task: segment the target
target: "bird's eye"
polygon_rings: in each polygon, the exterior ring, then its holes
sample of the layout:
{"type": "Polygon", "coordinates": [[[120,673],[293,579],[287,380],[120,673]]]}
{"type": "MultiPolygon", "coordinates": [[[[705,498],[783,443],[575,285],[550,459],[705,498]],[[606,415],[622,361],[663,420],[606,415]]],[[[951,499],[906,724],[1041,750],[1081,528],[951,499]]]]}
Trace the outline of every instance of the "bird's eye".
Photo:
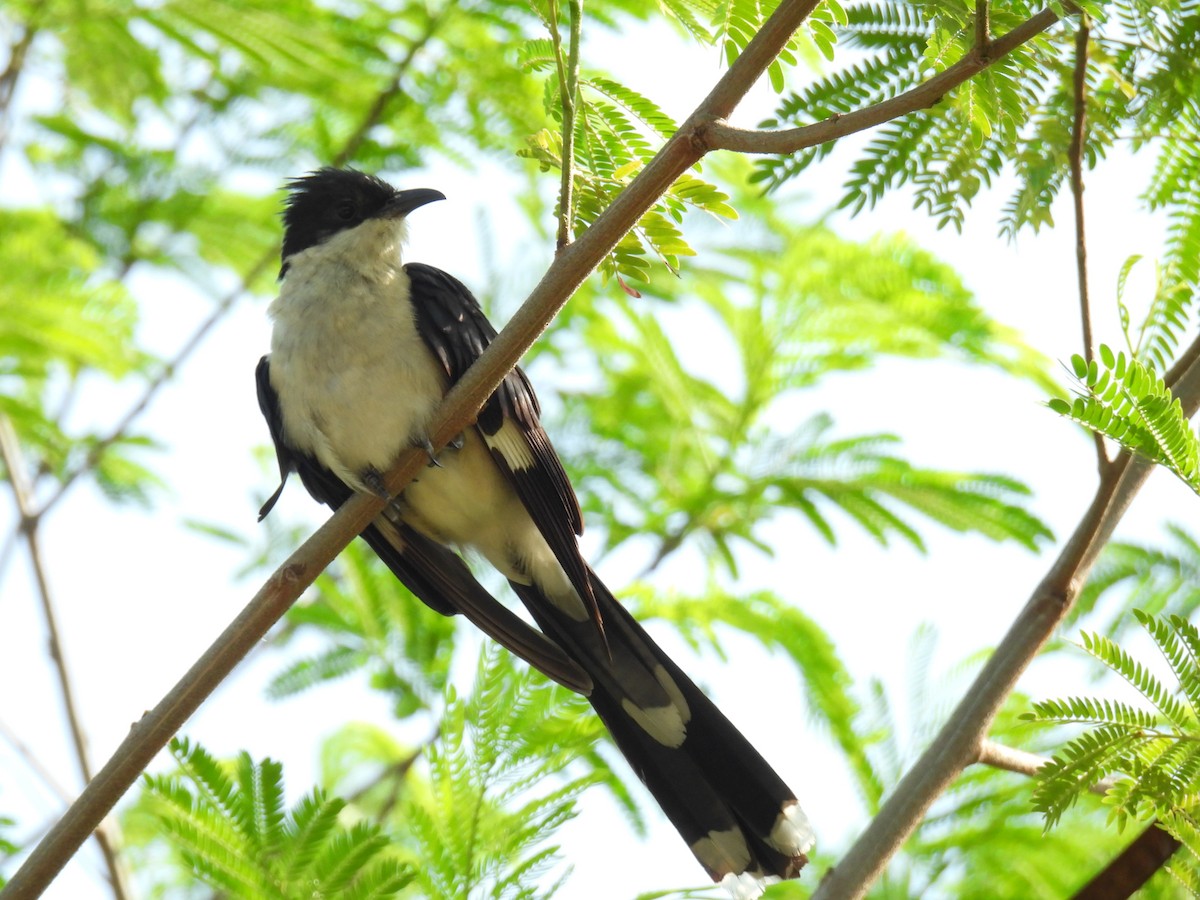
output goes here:
{"type": "Polygon", "coordinates": [[[346,202],[339,205],[336,209],[336,214],[339,219],[343,221],[350,221],[356,216],[356,209],[354,203],[346,202]]]}

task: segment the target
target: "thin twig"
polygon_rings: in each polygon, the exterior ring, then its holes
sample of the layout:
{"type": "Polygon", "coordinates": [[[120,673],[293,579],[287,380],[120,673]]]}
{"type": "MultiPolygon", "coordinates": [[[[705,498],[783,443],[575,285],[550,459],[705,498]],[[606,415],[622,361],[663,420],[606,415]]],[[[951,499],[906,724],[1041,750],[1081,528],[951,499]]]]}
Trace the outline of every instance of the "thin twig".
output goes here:
{"type": "Polygon", "coordinates": [[[72,794],[40,760],[38,754],[23,741],[21,737],[4,722],[0,720],[0,738],[10,745],[13,751],[38,778],[50,792],[58,798],[64,806],[71,802],[72,794]]]}
{"type": "Polygon", "coordinates": [[[975,51],[985,60],[989,58],[990,54],[991,33],[990,28],[990,5],[989,0],[976,0],[976,6],[975,23],[976,27],[975,40],[975,51]]]}
{"type": "Polygon", "coordinates": [[[9,134],[8,122],[10,117],[11,107],[30,47],[40,28],[33,22],[34,15],[39,12],[42,4],[38,5],[33,11],[20,36],[10,47],[8,61],[4,71],[0,75],[0,154],[2,154],[9,134]]]}
{"type": "Polygon", "coordinates": [[[362,120],[346,141],[342,148],[331,160],[331,165],[339,167],[352,160],[371,129],[381,121],[386,107],[390,101],[400,94],[403,81],[419,53],[435,35],[452,5],[447,3],[437,14],[429,18],[423,31],[409,45],[404,57],[398,62],[394,75],[390,83],[378,94],[362,120]]]}
{"type": "MultiPolygon", "coordinates": [[[[448,393],[429,426],[429,437],[435,451],[470,425],[482,405],[580,285],[625,234],[678,177],[702,156],[705,148],[698,134],[699,123],[727,116],[820,0],[784,0],[694,113],[594,223],[559,255],[510,322],[448,393]]],[[[30,900],[37,898],[160,749],[317,576],[380,511],[385,501],[373,495],[355,494],[278,568],[244,609],[158,705],[135,724],[113,756],[20,867],[0,894],[2,900],[30,900]]],[[[425,450],[411,449],[401,454],[385,482],[393,495],[424,469],[428,457],[425,450]]]]}
{"type": "MultiPolygon", "coordinates": [[[[386,766],[379,771],[377,775],[351,793],[344,797],[347,804],[357,804],[370,792],[386,781],[393,780],[400,782],[405,778],[410,770],[426,751],[436,736],[436,732],[433,737],[418,746],[406,756],[397,761],[386,766]]],[[[389,807],[393,804],[394,800],[384,805],[389,807]]],[[[380,818],[386,817],[381,814],[380,818]]]]}
{"type": "MultiPolygon", "coordinates": [[[[48,651],[56,673],[64,712],[83,784],[88,783],[92,777],[85,736],[65,655],[63,651],[56,612],[41,551],[38,527],[39,519],[32,517],[30,491],[25,465],[15,431],[8,417],[0,415],[0,458],[7,470],[19,519],[18,528],[24,535],[48,637],[48,651]]],[[[103,855],[114,897],[123,900],[128,897],[127,877],[115,850],[116,839],[112,828],[97,825],[95,837],[103,855]]]]}
{"type": "Polygon", "coordinates": [[[38,593],[48,633],[49,653],[55,667],[82,781],[86,783],[92,776],[86,748],[86,742],[74,699],[74,692],[61,644],[56,615],[40,550],[37,522],[30,507],[29,486],[24,461],[15,432],[9,419],[0,415],[0,456],[7,470],[19,520],[17,528],[24,536],[28,548],[38,593]]]}
{"type": "Polygon", "coordinates": [[[354,803],[370,790],[390,778],[392,782],[391,789],[375,815],[376,821],[386,822],[399,801],[404,783],[409,771],[441,735],[442,723],[439,722],[437,727],[429,738],[418,746],[408,755],[385,769],[378,777],[347,799],[347,803],[354,803]]]}
{"type": "Polygon", "coordinates": [[[551,29],[555,42],[562,101],[562,140],[559,218],[555,250],[560,251],[573,240],[574,188],[575,165],[574,160],[575,132],[579,93],[580,49],[583,9],[583,0],[570,0],[570,30],[568,55],[564,66],[562,55],[561,41],[555,16],[556,9],[551,8],[551,29]]]}
{"type": "MultiPolygon", "coordinates": [[[[979,744],[976,763],[1032,777],[1037,775],[1038,771],[1051,761],[1047,758],[1031,752],[1010,747],[988,739],[982,739],[979,744]]],[[[1089,791],[1101,796],[1106,794],[1115,783],[1112,778],[1099,781],[1090,786],[1089,791]]]]}
{"type": "Polygon", "coordinates": [[[806,126],[778,131],[737,128],[720,119],[707,122],[702,132],[702,139],[708,149],[720,149],[759,154],[788,154],[852,134],[935,104],[948,92],[1047,29],[1059,19],[1056,13],[1046,8],[1003,36],[989,43],[986,58],[977,47],[959,61],[920,85],[879,104],[832,117],[806,126]]]}
{"type": "Polygon", "coordinates": [[[222,298],[171,359],[163,364],[158,371],[147,383],[141,395],[110,432],[91,446],[83,461],[64,476],[53,493],[32,515],[39,520],[62,499],[78,478],[92,470],[107,450],[125,437],[131,427],[156,397],[160,389],[170,381],[181,366],[186,363],[207,337],[275,258],[275,251],[271,250],[263,254],[243,277],[238,285],[222,298]]]}
{"type": "MultiPolygon", "coordinates": [[[[1075,42],[1075,61],[1073,75],[1074,106],[1072,132],[1068,150],[1076,239],[1077,276],[1084,358],[1089,364],[1094,360],[1095,352],[1090,303],[1084,206],[1083,154],[1086,136],[1086,80],[1090,26],[1088,18],[1081,15],[1075,42]]],[[[1098,432],[1093,432],[1099,469],[1102,473],[1109,461],[1103,438],[1098,432]]]]}
{"type": "MultiPolygon", "coordinates": [[[[1071,607],[1098,554],[1153,467],[1149,462],[1122,452],[1106,469],[1092,502],[1053,565],[927,751],[915,763],[862,834],[812,895],[814,900],[838,900],[861,897],[918,824],[931,804],[978,754],[979,741],[1020,676],[1071,607]]],[[[1200,338],[1196,339],[1168,374],[1167,381],[1189,418],[1200,408],[1200,338]]]]}

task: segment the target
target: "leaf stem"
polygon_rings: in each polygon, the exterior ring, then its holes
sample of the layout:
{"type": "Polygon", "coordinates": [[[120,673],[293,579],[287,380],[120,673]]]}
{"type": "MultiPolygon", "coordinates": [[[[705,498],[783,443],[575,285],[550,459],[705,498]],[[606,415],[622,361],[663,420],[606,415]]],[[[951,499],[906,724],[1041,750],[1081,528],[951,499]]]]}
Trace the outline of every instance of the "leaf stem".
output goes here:
{"type": "MultiPolygon", "coordinates": [[[[1084,205],[1083,154],[1086,136],[1086,81],[1090,28],[1088,17],[1084,14],[1080,19],[1075,42],[1075,61],[1073,73],[1073,90],[1074,102],[1072,130],[1068,151],[1076,240],[1076,264],[1084,358],[1091,364],[1095,355],[1089,287],[1084,205]]],[[[1110,464],[1103,438],[1099,432],[1093,431],[1098,466],[1101,472],[1110,464]]]]}
{"type": "Polygon", "coordinates": [[[561,40],[556,21],[552,18],[552,33],[554,37],[562,103],[562,141],[559,216],[556,244],[557,251],[561,252],[573,239],[575,156],[575,134],[579,94],[580,49],[583,9],[583,0],[570,0],[570,29],[568,55],[564,66],[561,48],[561,40]]]}
{"type": "Polygon", "coordinates": [[[989,0],[977,0],[976,5],[975,24],[976,28],[975,39],[975,49],[984,59],[988,58],[991,40],[990,21],[990,7],[989,0]]]}

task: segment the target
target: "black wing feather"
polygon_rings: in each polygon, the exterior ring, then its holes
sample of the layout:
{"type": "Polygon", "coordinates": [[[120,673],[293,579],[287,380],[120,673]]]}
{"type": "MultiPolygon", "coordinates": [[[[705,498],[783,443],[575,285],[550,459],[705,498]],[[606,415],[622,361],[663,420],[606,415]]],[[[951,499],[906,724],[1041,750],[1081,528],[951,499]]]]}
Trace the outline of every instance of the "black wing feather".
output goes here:
{"type": "MultiPolygon", "coordinates": [[[[598,627],[602,627],[586,566],[575,538],[582,533],[582,516],[578,501],[560,461],[539,421],[540,405],[524,372],[518,367],[511,371],[481,409],[476,425],[485,439],[495,437],[508,422],[517,428],[533,463],[520,466],[489,442],[493,458],[509,480],[581,598],[587,604],[598,627]]],[[[410,263],[404,267],[410,279],[410,297],[421,337],[442,364],[451,383],[457,382],[497,334],[468,288],[446,272],[424,264],[410,263]]]]}
{"type": "MultiPolygon", "coordinates": [[[[503,646],[561,684],[585,695],[592,690],[592,679],[559,646],[503,606],[480,585],[459,556],[385,513],[360,534],[387,566],[422,602],[441,614],[449,616],[460,613],[503,646]]],[[[296,470],[311,497],[336,511],[354,492],[339,478],[310,456],[293,450],[284,438],[278,398],[269,378],[269,356],[262,357],[256,371],[258,400],[275,446],[281,474],[281,484],[260,512],[260,520],[268,514],[282,492],[289,473],[296,470]]]]}

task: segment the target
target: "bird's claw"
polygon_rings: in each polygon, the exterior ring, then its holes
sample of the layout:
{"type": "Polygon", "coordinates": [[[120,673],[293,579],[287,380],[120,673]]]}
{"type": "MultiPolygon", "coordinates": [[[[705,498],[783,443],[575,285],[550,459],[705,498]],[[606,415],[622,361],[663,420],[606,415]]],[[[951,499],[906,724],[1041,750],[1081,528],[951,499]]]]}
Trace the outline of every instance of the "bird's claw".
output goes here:
{"type": "Polygon", "coordinates": [[[424,450],[428,457],[428,467],[434,467],[441,468],[442,466],[437,457],[435,449],[428,437],[423,437],[420,441],[420,447],[424,450]]]}
{"type": "MultiPolygon", "coordinates": [[[[442,468],[441,462],[439,461],[438,454],[428,437],[422,437],[419,442],[419,446],[424,450],[428,457],[428,467],[442,468]]],[[[460,434],[449,441],[444,449],[461,450],[464,445],[464,436],[460,434]]]]}
{"type": "Polygon", "coordinates": [[[383,474],[379,470],[372,466],[370,466],[361,473],[360,477],[364,485],[372,493],[385,500],[391,500],[391,493],[388,489],[383,474]]]}

